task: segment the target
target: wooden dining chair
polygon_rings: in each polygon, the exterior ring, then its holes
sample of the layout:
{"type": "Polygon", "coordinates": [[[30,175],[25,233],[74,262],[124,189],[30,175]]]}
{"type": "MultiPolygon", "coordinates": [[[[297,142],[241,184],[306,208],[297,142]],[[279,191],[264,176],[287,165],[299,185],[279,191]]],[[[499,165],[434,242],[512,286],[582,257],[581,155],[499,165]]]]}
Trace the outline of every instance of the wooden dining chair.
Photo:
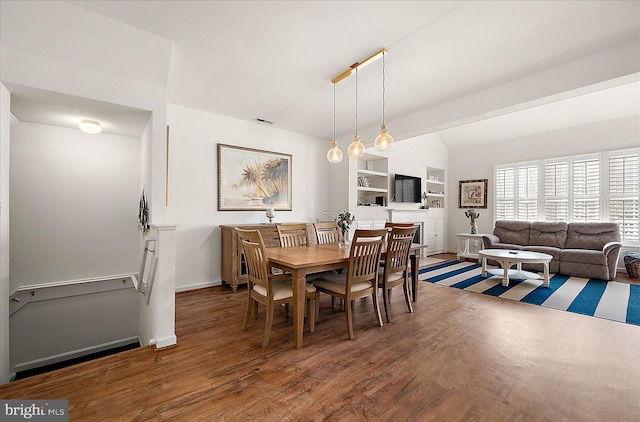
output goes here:
{"type": "MultiPolygon", "coordinates": [[[[258,315],[257,310],[259,303],[266,306],[266,313],[265,332],[262,347],[267,347],[269,343],[275,307],[284,304],[292,303],[294,298],[291,278],[285,275],[272,275],[263,239],[259,230],[247,230],[235,228],[243,249],[247,269],[248,285],[248,295],[247,306],[243,326],[243,330],[247,329],[251,314],[257,319],[258,315]]],[[[305,287],[305,293],[307,313],[307,317],[311,333],[315,328],[315,306],[316,288],[308,283],[305,287]]]]}
{"type": "Polygon", "coordinates": [[[340,230],[338,224],[335,222],[318,222],[313,224],[314,230],[316,234],[316,239],[318,244],[337,244],[340,239],[340,230]]]}
{"type": "Polygon", "coordinates": [[[313,282],[318,291],[344,300],[344,305],[347,322],[348,333],[349,339],[354,339],[352,302],[356,299],[372,295],[375,316],[379,326],[383,325],[377,298],[378,282],[378,268],[382,249],[388,229],[368,230],[357,229],[355,233],[351,245],[348,267],[346,272],[318,279],[313,282]]]}
{"type": "Polygon", "coordinates": [[[305,246],[309,245],[309,241],[307,225],[306,223],[301,223],[297,224],[277,224],[276,227],[278,233],[280,245],[282,247],[301,246],[305,246]]]}
{"type": "Polygon", "coordinates": [[[404,227],[412,227],[416,224],[412,223],[401,223],[385,222],[385,228],[404,227]]]}
{"type": "Polygon", "coordinates": [[[413,226],[409,227],[394,227],[388,235],[385,253],[385,258],[383,266],[379,270],[379,287],[383,292],[385,313],[387,322],[391,322],[390,315],[390,306],[391,292],[394,287],[402,286],[404,293],[407,306],[410,313],[413,311],[409,294],[409,286],[408,269],[410,249],[417,227],[413,226]]]}
{"type": "MultiPolygon", "coordinates": [[[[307,223],[297,223],[295,224],[277,224],[276,227],[278,233],[280,245],[282,247],[307,246],[310,244],[308,234],[307,223]]],[[[307,275],[307,281],[311,281],[319,276],[315,274],[307,275]]],[[[319,295],[316,291],[316,303],[315,301],[316,311],[318,308],[318,301],[319,295]]],[[[285,312],[288,317],[289,312],[289,305],[287,302],[285,312]]],[[[317,321],[318,317],[317,312],[315,312],[315,320],[317,321]]]]}

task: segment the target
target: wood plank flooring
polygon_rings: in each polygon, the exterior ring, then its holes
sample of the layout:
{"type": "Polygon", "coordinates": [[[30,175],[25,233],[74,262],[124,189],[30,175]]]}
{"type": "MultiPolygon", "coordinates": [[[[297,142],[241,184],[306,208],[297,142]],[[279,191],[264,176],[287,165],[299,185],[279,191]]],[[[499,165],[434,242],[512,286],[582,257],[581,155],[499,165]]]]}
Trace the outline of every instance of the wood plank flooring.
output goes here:
{"type": "Polygon", "coordinates": [[[295,350],[292,321],[281,312],[276,314],[270,348],[262,349],[261,342],[264,325],[264,308],[246,332],[241,329],[247,290],[241,289],[234,295],[229,288],[217,287],[176,294],[176,329],[179,346],[156,352],[149,346],[0,386],[0,399],[69,399],[71,421],[263,421],[300,420],[354,421],[363,420],[404,421],[640,421],[640,327],[471,293],[421,282],[414,314],[407,314],[400,289],[392,297],[393,321],[377,328],[370,299],[356,301],[354,319],[356,340],[347,340],[345,316],[339,307],[331,310],[329,297],[322,295],[319,321],[313,334],[305,330],[304,348],[295,350]]]}

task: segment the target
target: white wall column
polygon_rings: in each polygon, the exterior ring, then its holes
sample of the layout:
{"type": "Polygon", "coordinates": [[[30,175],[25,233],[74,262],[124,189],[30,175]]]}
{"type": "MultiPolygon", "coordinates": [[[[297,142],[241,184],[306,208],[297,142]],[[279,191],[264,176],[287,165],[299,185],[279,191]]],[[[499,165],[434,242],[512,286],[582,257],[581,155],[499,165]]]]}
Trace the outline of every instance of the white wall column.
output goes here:
{"type": "Polygon", "coordinates": [[[155,344],[156,348],[161,348],[177,344],[177,338],[175,334],[175,285],[176,263],[176,225],[159,225],[153,224],[151,236],[156,238],[155,251],[158,261],[155,277],[150,295],[149,305],[146,304],[146,297],[141,296],[141,307],[140,330],[141,345],[155,344]]]}
{"type": "Polygon", "coordinates": [[[9,162],[10,134],[10,94],[4,85],[0,83],[0,383],[5,383],[9,381],[10,373],[9,346],[9,229],[9,162]]]}

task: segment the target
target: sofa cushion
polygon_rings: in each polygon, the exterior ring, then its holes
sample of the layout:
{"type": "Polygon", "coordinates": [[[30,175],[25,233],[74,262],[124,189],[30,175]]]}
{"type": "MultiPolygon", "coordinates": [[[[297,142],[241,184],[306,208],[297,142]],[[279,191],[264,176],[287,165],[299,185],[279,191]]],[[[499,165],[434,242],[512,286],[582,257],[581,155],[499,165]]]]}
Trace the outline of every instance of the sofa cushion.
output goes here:
{"type": "Polygon", "coordinates": [[[526,221],[498,220],[496,223],[493,234],[500,238],[500,243],[526,246],[530,244],[529,241],[530,223],[526,221]]]}
{"type": "Polygon", "coordinates": [[[526,251],[543,253],[553,256],[552,260],[554,260],[559,261],[560,259],[561,250],[562,249],[548,246],[537,246],[533,245],[531,246],[527,246],[523,248],[526,251]]]}
{"type": "Polygon", "coordinates": [[[606,243],[613,241],[620,241],[619,227],[617,223],[568,223],[567,240],[565,244],[565,249],[584,249],[601,251],[606,243]]]}
{"type": "Polygon", "coordinates": [[[518,250],[522,250],[525,248],[522,246],[514,244],[510,244],[499,242],[497,243],[493,243],[490,248],[493,249],[499,249],[518,250]]]}
{"type": "Polygon", "coordinates": [[[532,222],[530,226],[530,230],[529,245],[553,247],[554,248],[564,248],[567,238],[568,224],[565,222],[532,222]]]}
{"type": "Polygon", "coordinates": [[[609,275],[607,266],[592,264],[561,261],[560,264],[560,273],[576,277],[581,277],[590,279],[613,280],[609,275]]]}
{"type": "MultiPolygon", "coordinates": [[[[533,245],[531,246],[527,246],[523,248],[525,251],[545,253],[550,255],[553,257],[549,265],[549,272],[554,273],[559,272],[560,264],[560,259],[561,249],[553,247],[547,246],[537,246],[533,245]]],[[[523,264],[523,269],[528,270],[543,271],[543,264],[523,264]]]]}
{"type": "Polygon", "coordinates": [[[585,264],[600,265],[607,266],[607,259],[605,255],[600,251],[584,249],[565,249],[561,251],[560,261],[567,263],[574,263],[585,264]]]}

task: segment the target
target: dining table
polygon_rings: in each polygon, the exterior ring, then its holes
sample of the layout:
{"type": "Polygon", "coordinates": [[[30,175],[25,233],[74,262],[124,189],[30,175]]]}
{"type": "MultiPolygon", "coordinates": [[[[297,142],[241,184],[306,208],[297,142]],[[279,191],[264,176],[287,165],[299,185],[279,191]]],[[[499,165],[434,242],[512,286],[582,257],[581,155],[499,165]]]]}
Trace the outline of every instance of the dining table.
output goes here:
{"type": "MultiPolygon", "coordinates": [[[[341,248],[336,244],[312,244],[307,246],[281,247],[272,247],[266,248],[269,265],[282,270],[291,274],[294,299],[293,304],[293,312],[295,339],[295,347],[300,349],[303,345],[304,311],[306,275],[348,267],[350,248],[341,248]]],[[[415,243],[411,245],[410,255],[412,301],[417,301],[419,259],[421,250],[427,246],[415,243]]],[[[380,258],[384,260],[384,249],[380,258]]]]}

